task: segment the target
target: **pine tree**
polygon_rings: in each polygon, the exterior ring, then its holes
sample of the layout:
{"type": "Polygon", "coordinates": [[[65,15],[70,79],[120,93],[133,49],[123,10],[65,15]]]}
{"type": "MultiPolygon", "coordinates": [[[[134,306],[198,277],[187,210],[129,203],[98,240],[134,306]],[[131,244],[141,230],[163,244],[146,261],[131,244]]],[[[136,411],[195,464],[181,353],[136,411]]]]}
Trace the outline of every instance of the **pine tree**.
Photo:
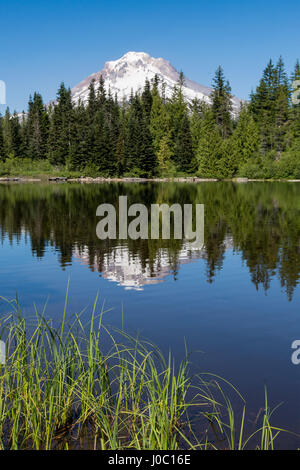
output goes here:
{"type": "Polygon", "coordinates": [[[5,153],[4,145],[3,130],[3,119],[0,115],[0,161],[4,161],[6,156],[5,153]]]}
{"type": "Polygon", "coordinates": [[[124,122],[125,118],[123,116],[121,124],[120,125],[120,129],[115,152],[116,172],[117,176],[121,177],[124,172],[126,167],[126,163],[125,158],[126,160],[125,145],[125,126],[124,122]]]}
{"type": "Polygon", "coordinates": [[[164,135],[160,141],[159,148],[157,155],[158,167],[159,171],[162,176],[168,176],[173,173],[174,173],[175,170],[174,165],[172,161],[173,153],[172,148],[172,144],[168,135],[164,135]]]}
{"type": "Polygon", "coordinates": [[[104,106],[106,102],[106,96],[105,83],[104,79],[102,75],[100,75],[99,82],[99,84],[97,92],[97,101],[98,105],[100,108],[104,106]]]}
{"type": "Polygon", "coordinates": [[[173,157],[174,164],[179,171],[191,172],[194,158],[193,147],[188,114],[187,104],[183,95],[184,77],[182,72],[181,72],[177,83],[174,88],[172,97],[168,106],[169,118],[170,122],[171,138],[172,139],[174,152],[173,157]]]}
{"type": "Polygon", "coordinates": [[[234,151],[234,144],[232,136],[228,138],[222,140],[219,149],[219,158],[216,164],[216,168],[214,176],[220,178],[232,178],[236,174],[238,167],[236,160],[236,155],[234,151]]]}
{"type": "Polygon", "coordinates": [[[10,118],[11,120],[10,112],[9,108],[6,108],[5,114],[3,119],[2,121],[3,137],[3,141],[4,151],[6,158],[10,156],[12,151],[12,142],[11,129],[10,118]]]}
{"type": "Polygon", "coordinates": [[[12,115],[10,113],[9,108],[7,108],[5,114],[2,124],[3,124],[3,138],[4,152],[7,157],[14,158],[21,157],[22,140],[21,139],[21,129],[19,119],[16,112],[12,115]]]}
{"type": "Polygon", "coordinates": [[[232,110],[231,93],[231,88],[229,82],[225,80],[224,72],[221,66],[219,66],[215,74],[213,81],[213,92],[211,93],[212,105],[212,109],[215,121],[219,128],[222,137],[227,138],[231,134],[232,130],[232,125],[231,114],[232,110]]]}
{"type": "Polygon", "coordinates": [[[25,155],[33,160],[44,159],[46,158],[47,150],[47,144],[49,128],[49,118],[43,102],[42,96],[38,93],[34,93],[34,97],[29,99],[27,116],[24,120],[24,134],[23,139],[25,139],[25,155]]]}
{"type": "Polygon", "coordinates": [[[91,164],[94,164],[99,172],[104,176],[110,176],[110,159],[112,155],[112,150],[108,125],[105,121],[105,113],[103,109],[100,109],[96,115],[94,124],[93,128],[94,136],[93,157],[91,160],[91,164]]]}
{"type": "Polygon", "coordinates": [[[89,124],[92,125],[94,121],[95,115],[97,111],[97,101],[95,87],[95,79],[92,79],[89,85],[88,90],[88,97],[87,112],[87,116],[89,120],[89,124]]]}
{"type": "Polygon", "coordinates": [[[252,93],[250,106],[254,117],[259,127],[262,145],[262,151],[264,155],[269,152],[273,152],[276,158],[280,158],[281,153],[285,149],[287,140],[287,135],[289,131],[288,125],[290,110],[290,90],[282,58],[280,57],[275,67],[271,59],[264,70],[262,78],[257,88],[255,93],[252,93]]]}
{"type": "MultiPolygon", "coordinates": [[[[294,100],[292,101],[291,116],[290,118],[291,122],[290,126],[291,134],[291,138],[290,147],[297,147],[300,151],[300,102],[296,104],[294,100]]],[[[296,98],[300,99],[300,86],[296,86],[295,81],[300,81],[300,65],[299,60],[297,60],[291,79],[292,84],[293,88],[293,93],[295,93],[295,90],[299,89],[299,95],[296,94],[296,98]]]]}
{"type": "Polygon", "coordinates": [[[200,134],[198,148],[196,152],[196,158],[198,167],[197,174],[201,177],[215,177],[218,170],[219,159],[221,158],[222,152],[222,139],[217,125],[215,121],[215,117],[213,112],[210,108],[207,112],[205,112],[200,134]]]}
{"type": "Polygon", "coordinates": [[[144,113],[146,121],[148,124],[149,126],[150,120],[151,111],[152,105],[152,101],[153,99],[151,91],[150,83],[148,79],[147,78],[145,84],[144,89],[142,95],[142,100],[144,111],[144,113]]]}
{"type": "Polygon", "coordinates": [[[137,94],[133,97],[131,97],[131,103],[128,111],[126,141],[126,171],[132,171],[137,172],[142,176],[148,176],[155,173],[156,169],[156,158],[152,142],[152,138],[146,116],[144,111],[143,104],[140,97],[137,94]]]}
{"type": "Polygon", "coordinates": [[[127,122],[126,137],[126,144],[125,148],[126,154],[126,167],[125,171],[129,172],[133,170],[138,172],[139,166],[139,162],[141,143],[142,136],[141,123],[143,119],[143,110],[139,96],[131,94],[130,100],[130,104],[126,118],[127,122]]]}
{"type": "Polygon", "coordinates": [[[114,158],[116,150],[119,135],[120,117],[119,107],[117,97],[113,98],[109,89],[108,97],[105,104],[105,122],[108,128],[110,146],[111,150],[111,155],[109,163],[109,167],[108,170],[110,175],[115,174],[117,164],[115,158],[114,158]]]}
{"type": "Polygon", "coordinates": [[[73,107],[71,96],[71,90],[66,88],[62,82],[58,91],[57,98],[57,102],[54,106],[50,118],[50,125],[48,143],[48,154],[50,162],[57,165],[65,165],[68,158],[71,141],[71,119],[73,107]]]}
{"type": "Polygon", "coordinates": [[[67,166],[69,170],[83,170],[89,162],[89,158],[91,154],[91,150],[89,147],[88,132],[89,126],[87,126],[88,119],[87,118],[87,111],[85,107],[81,101],[79,101],[78,105],[73,109],[71,114],[70,135],[70,143],[69,152],[67,160],[67,166]]]}
{"type": "Polygon", "coordinates": [[[281,56],[276,66],[275,81],[275,111],[274,109],[275,117],[274,123],[275,131],[275,147],[277,154],[277,158],[279,158],[286,145],[286,137],[288,130],[288,124],[290,109],[289,105],[290,103],[290,90],[286,73],[284,68],[284,64],[281,56]]]}
{"type": "Polygon", "coordinates": [[[203,122],[205,112],[207,112],[209,108],[208,104],[196,98],[191,101],[190,107],[190,111],[191,115],[190,120],[190,128],[194,152],[196,152],[199,144],[199,140],[201,133],[202,122],[203,122]]]}
{"type": "Polygon", "coordinates": [[[140,124],[140,128],[142,133],[140,141],[139,152],[140,152],[139,159],[139,167],[141,171],[141,176],[145,177],[149,177],[155,175],[157,166],[157,161],[156,156],[154,152],[150,130],[148,124],[147,119],[144,115],[140,124]]]}
{"type": "Polygon", "coordinates": [[[181,170],[188,173],[192,171],[194,166],[194,154],[192,138],[191,136],[189,119],[187,113],[185,113],[180,124],[175,140],[174,150],[174,154],[178,163],[179,160],[179,166],[177,162],[177,167],[181,170]]]}
{"type": "Polygon", "coordinates": [[[164,136],[168,136],[170,138],[171,133],[170,122],[170,116],[167,110],[159,93],[157,86],[154,86],[152,92],[153,97],[150,118],[150,130],[153,142],[153,148],[156,155],[157,155],[160,148],[160,144],[161,140],[164,136]]]}
{"type": "Polygon", "coordinates": [[[259,130],[257,125],[248,106],[243,105],[240,111],[237,125],[232,136],[232,151],[234,158],[234,172],[236,172],[239,166],[247,162],[255,157],[258,153],[260,149],[260,141],[259,130]]]}

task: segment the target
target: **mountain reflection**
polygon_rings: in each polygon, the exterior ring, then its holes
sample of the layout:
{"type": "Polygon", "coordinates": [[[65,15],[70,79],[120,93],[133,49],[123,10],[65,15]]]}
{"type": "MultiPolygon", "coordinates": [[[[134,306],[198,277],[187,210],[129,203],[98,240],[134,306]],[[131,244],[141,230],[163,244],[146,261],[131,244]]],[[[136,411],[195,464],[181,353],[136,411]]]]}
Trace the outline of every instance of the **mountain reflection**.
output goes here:
{"type": "Polygon", "coordinates": [[[201,259],[205,260],[207,281],[212,283],[217,272],[222,270],[225,254],[228,249],[238,251],[249,271],[250,278],[257,288],[261,286],[267,291],[274,277],[280,278],[281,285],[290,300],[298,283],[300,270],[300,246],[299,242],[300,226],[300,186],[296,183],[259,183],[237,184],[228,182],[192,184],[183,183],[105,184],[82,185],[78,184],[54,184],[0,185],[0,232],[2,239],[7,238],[14,244],[24,237],[30,242],[33,256],[41,259],[51,246],[59,253],[59,262],[62,268],[71,263],[78,262],[92,270],[100,272],[103,278],[117,283],[127,289],[141,289],[146,285],[161,282],[170,275],[176,278],[181,265],[201,259]],[[96,208],[103,203],[109,203],[117,207],[119,195],[128,195],[128,204],[143,203],[148,207],[155,203],[205,204],[205,247],[200,251],[191,251],[182,240],[112,240],[100,241],[96,235],[96,208]]]}

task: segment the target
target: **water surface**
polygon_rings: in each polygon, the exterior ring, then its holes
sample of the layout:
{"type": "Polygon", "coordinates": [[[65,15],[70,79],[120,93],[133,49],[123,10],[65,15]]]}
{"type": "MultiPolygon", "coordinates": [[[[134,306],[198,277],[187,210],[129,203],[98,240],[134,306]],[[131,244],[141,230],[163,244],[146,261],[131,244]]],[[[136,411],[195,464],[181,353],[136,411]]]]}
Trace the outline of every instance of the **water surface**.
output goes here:
{"type": "MultiPolygon", "coordinates": [[[[193,184],[168,183],[160,184],[18,184],[0,185],[0,226],[1,240],[0,296],[12,299],[17,294],[25,315],[33,316],[33,302],[39,310],[48,301],[46,314],[57,322],[62,314],[67,282],[70,278],[69,314],[84,310],[83,316],[88,320],[91,306],[98,291],[101,303],[105,302],[107,324],[120,325],[123,309],[125,326],[130,332],[151,339],[167,354],[170,348],[179,362],[184,356],[185,340],[192,354],[193,372],[214,372],[233,382],[247,399],[249,415],[253,421],[264,401],[264,384],[267,384],[271,407],[283,402],[275,417],[274,424],[300,432],[300,411],[298,405],[300,386],[300,367],[291,363],[291,342],[300,338],[300,294],[299,285],[300,263],[300,185],[296,183],[255,183],[239,184],[227,182],[193,184]],[[143,203],[149,207],[154,203],[205,204],[205,247],[200,252],[190,251],[185,242],[180,240],[116,240],[100,241],[96,235],[96,208],[103,202],[118,206],[118,195],[128,195],[128,204],[143,203]]],[[[5,301],[0,301],[0,311],[2,316],[7,308],[5,301]]]]}

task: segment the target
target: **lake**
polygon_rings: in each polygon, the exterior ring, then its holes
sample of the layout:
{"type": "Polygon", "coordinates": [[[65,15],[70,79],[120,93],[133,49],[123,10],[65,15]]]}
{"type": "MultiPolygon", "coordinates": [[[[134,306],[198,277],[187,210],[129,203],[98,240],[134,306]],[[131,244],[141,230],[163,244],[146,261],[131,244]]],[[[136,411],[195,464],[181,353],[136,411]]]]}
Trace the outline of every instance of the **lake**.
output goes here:
{"type": "MultiPolygon", "coordinates": [[[[264,385],[267,385],[269,401],[272,407],[282,402],[273,419],[274,424],[300,433],[300,410],[298,406],[300,387],[300,366],[292,364],[292,342],[300,337],[300,185],[296,183],[249,182],[244,184],[229,182],[205,183],[126,183],[80,184],[74,183],[50,184],[0,184],[0,220],[1,244],[0,295],[11,300],[18,296],[24,315],[34,317],[34,303],[40,312],[47,301],[46,315],[58,322],[62,315],[68,279],[70,283],[68,315],[82,312],[82,318],[88,320],[95,297],[99,292],[99,306],[104,304],[106,325],[119,326],[123,320],[128,332],[151,340],[166,354],[171,350],[178,362],[184,358],[186,342],[191,358],[193,372],[213,372],[232,382],[246,398],[250,419],[254,421],[264,403],[264,385]],[[191,250],[183,240],[98,240],[96,233],[96,208],[103,203],[118,205],[119,195],[128,195],[128,204],[142,203],[148,206],[155,203],[205,204],[205,244],[202,250],[191,250]]],[[[8,308],[6,301],[0,300],[0,313],[4,316],[8,308]]]]}

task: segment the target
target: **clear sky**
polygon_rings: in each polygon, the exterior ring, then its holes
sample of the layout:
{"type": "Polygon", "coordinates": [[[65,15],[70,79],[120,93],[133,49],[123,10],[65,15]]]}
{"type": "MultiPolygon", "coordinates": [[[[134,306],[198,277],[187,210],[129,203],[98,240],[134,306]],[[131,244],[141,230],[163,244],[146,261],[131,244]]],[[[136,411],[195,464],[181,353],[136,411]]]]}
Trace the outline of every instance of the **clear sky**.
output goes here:
{"type": "Polygon", "coordinates": [[[282,55],[288,71],[292,70],[296,60],[300,55],[300,0],[251,0],[195,0],[127,1],[75,0],[28,1],[0,0],[0,79],[7,83],[7,104],[11,109],[20,111],[26,108],[29,94],[39,90],[46,102],[55,97],[58,86],[61,81],[72,87],[90,74],[102,69],[106,60],[115,60],[130,50],[147,52],[153,56],[167,59],[188,77],[204,85],[210,85],[212,77],[218,65],[222,65],[235,95],[245,99],[256,85],[269,58],[275,61],[282,55]]]}

